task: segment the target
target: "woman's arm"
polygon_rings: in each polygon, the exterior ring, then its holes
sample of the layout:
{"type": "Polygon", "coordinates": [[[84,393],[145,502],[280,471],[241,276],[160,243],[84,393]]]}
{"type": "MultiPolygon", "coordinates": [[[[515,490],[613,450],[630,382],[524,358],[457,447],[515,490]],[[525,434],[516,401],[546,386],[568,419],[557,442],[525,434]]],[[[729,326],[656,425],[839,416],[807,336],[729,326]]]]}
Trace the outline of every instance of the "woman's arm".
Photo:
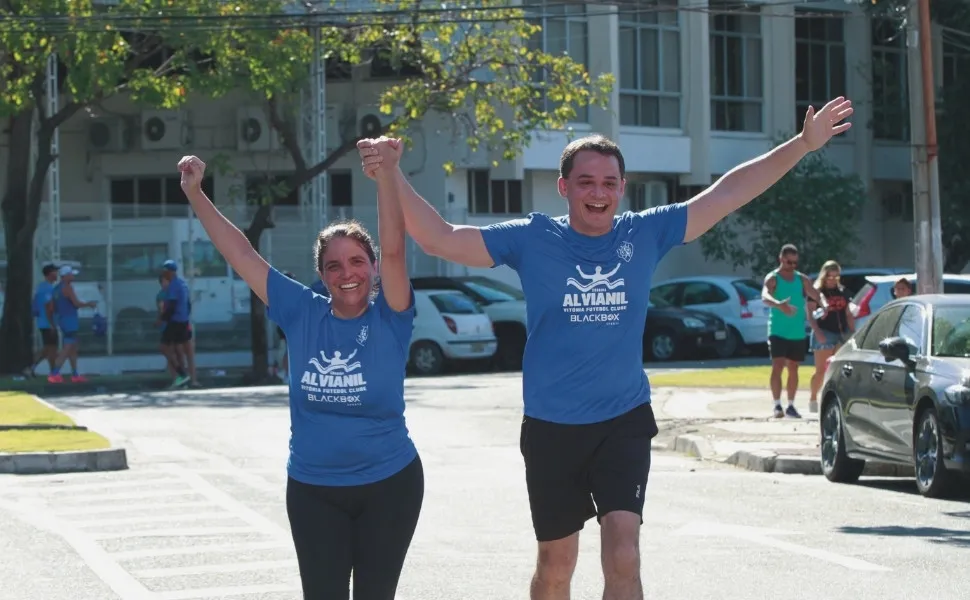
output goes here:
{"type": "MultiPolygon", "coordinates": [[[[406,265],[405,235],[404,218],[399,195],[399,189],[392,170],[386,167],[377,170],[375,177],[377,183],[378,209],[378,232],[380,247],[380,267],[381,287],[389,307],[396,312],[406,311],[411,306],[411,287],[406,265]]],[[[399,158],[401,149],[400,144],[396,150],[399,158]]]]}
{"type": "Polygon", "coordinates": [[[187,156],[182,158],[178,165],[181,175],[181,186],[195,213],[213,244],[232,267],[263,302],[268,306],[267,285],[269,265],[256,251],[242,232],[225,217],[212,203],[202,190],[201,186],[205,168],[205,163],[195,156],[187,156]]]}

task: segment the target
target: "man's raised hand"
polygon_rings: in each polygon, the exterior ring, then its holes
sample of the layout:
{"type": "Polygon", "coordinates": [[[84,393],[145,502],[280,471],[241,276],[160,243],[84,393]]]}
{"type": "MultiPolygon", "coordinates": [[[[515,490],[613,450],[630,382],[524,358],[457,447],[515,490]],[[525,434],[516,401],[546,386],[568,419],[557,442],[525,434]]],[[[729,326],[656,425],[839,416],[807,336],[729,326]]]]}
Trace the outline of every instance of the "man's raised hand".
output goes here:
{"type": "Polygon", "coordinates": [[[186,194],[201,190],[206,164],[196,156],[185,156],[178,162],[178,169],[181,174],[181,187],[186,194]]]}
{"type": "Polygon", "coordinates": [[[811,151],[816,151],[826,144],[832,137],[849,129],[852,124],[845,120],[853,114],[852,102],[840,96],[828,102],[817,113],[811,105],[807,110],[804,121],[801,137],[811,151]]]}
{"type": "Polygon", "coordinates": [[[401,139],[382,137],[374,139],[363,139],[357,142],[357,146],[362,162],[362,168],[366,176],[374,179],[382,168],[392,169],[397,166],[403,151],[403,144],[401,139]]]}

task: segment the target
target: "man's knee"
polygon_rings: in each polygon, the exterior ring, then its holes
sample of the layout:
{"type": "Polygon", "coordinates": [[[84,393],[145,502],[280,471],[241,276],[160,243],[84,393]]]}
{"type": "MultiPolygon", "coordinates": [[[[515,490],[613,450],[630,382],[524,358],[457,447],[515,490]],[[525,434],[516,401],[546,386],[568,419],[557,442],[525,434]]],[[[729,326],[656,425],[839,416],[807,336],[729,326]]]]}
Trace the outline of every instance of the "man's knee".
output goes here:
{"type": "Polygon", "coordinates": [[[622,511],[617,511],[606,514],[602,519],[602,555],[605,577],[623,580],[632,579],[639,577],[640,567],[639,542],[640,516],[634,513],[622,511]]]}
{"type": "Polygon", "coordinates": [[[541,582],[552,585],[562,584],[570,581],[578,559],[578,532],[563,539],[539,543],[536,576],[541,582]]]}

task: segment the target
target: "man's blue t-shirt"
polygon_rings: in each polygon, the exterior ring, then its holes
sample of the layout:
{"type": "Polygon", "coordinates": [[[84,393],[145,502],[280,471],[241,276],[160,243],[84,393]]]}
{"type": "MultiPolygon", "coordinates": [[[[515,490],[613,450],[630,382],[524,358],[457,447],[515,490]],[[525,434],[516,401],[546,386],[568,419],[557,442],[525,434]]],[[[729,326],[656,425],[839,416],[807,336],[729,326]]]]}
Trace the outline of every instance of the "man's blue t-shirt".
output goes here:
{"type": "Polygon", "coordinates": [[[686,203],[656,207],[640,213],[627,212],[614,218],[613,231],[601,236],[586,236],[572,229],[566,216],[553,218],[536,212],[524,218],[491,225],[482,229],[485,245],[496,266],[506,264],[518,272],[526,298],[527,338],[523,360],[524,412],[529,417],[564,424],[585,424],[609,420],[650,401],[649,383],[642,366],[643,336],[652,277],[658,263],[672,248],[683,243],[687,220],[686,203]]]}
{"type": "Polygon", "coordinates": [[[55,317],[58,325],[61,330],[66,333],[73,333],[79,330],[78,309],[73,302],[63,292],[64,283],[62,282],[55,285],[52,293],[54,304],[55,317]]]}
{"type": "Polygon", "coordinates": [[[167,290],[167,300],[172,303],[174,311],[170,320],[171,322],[185,323],[189,321],[189,291],[187,283],[181,277],[173,277],[169,283],[167,290]]]}
{"type": "Polygon", "coordinates": [[[37,287],[33,301],[33,311],[38,329],[48,329],[52,327],[47,315],[47,304],[53,299],[54,285],[48,281],[43,281],[37,287]]]}
{"type": "Polygon", "coordinates": [[[413,296],[409,310],[397,312],[390,308],[382,292],[372,301],[368,310],[355,319],[341,319],[332,314],[329,299],[313,293],[309,288],[283,275],[275,269],[270,269],[267,284],[269,317],[286,333],[289,366],[291,433],[288,473],[294,480],[313,485],[336,486],[362,485],[382,480],[398,472],[412,462],[417,454],[405,422],[404,382],[414,319],[413,296]]]}

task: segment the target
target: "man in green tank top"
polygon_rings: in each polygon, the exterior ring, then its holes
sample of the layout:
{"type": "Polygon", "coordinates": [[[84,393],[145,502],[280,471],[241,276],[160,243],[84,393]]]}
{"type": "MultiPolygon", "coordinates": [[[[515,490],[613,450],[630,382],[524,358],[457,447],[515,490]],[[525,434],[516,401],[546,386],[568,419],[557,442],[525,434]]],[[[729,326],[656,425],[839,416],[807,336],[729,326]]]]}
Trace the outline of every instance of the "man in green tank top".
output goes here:
{"type": "Polygon", "coordinates": [[[762,299],[770,308],[768,345],[772,363],[770,386],[774,402],[774,417],[779,418],[788,417],[801,418],[794,406],[794,401],[798,385],[798,366],[804,361],[807,346],[806,323],[806,296],[811,297],[819,306],[826,307],[825,298],[816,290],[807,276],[798,271],[798,250],[793,244],[787,244],[782,247],[779,257],[779,267],[765,276],[762,299]],[[788,407],[784,411],[781,404],[781,373],[787,368],[787,386],[788,407]]]}

